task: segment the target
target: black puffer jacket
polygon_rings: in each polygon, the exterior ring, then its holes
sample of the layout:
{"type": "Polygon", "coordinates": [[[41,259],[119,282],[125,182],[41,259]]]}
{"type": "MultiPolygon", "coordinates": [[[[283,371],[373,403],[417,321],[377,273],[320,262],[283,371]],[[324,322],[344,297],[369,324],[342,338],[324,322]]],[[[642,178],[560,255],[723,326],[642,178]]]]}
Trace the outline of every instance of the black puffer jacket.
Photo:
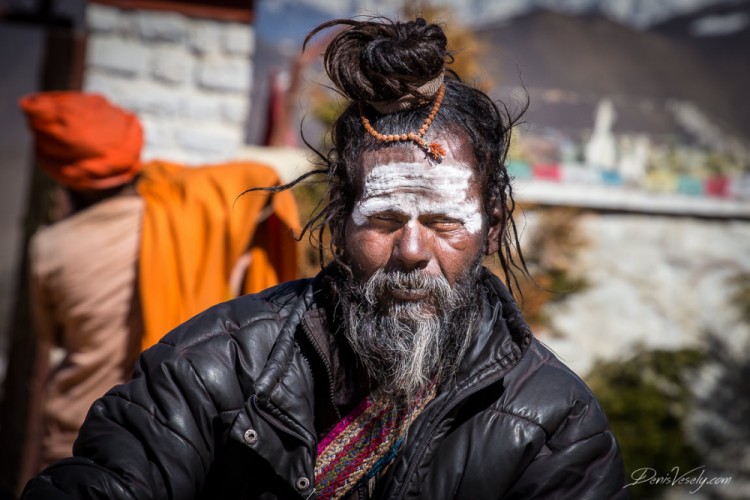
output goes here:
{"type": "MultiPolygon", "coordinates": [[[[92,406],[74,449],[76,457],[54,464],[28,484],[23,498],[48,500],[59,498],[145,499],[154,498],[259,499],[314,498],[313,472],[317,437],[315,427],[316,405],[326,404],[327,382],[314,367],[328,354],[309,348],[309,327],[320,320],[318,283],[303,280],[286,284],[213,307],[177,328],[141,356],[133,380],[112,390],[92,406]]],[[[625,497],[623,469],[616,441],[597,402],[583,383],[532,336],[503,285],[488,273],[484,281],[487,290],[482,323],[453,383],[445,386],[412,425],[406,443],[371,495],[380,499],[424,498],[429,499],[563,498],[600,500],[625,497]]],[[[359,491],[353,497],[365,498],[368,492],[359,491]]]]}

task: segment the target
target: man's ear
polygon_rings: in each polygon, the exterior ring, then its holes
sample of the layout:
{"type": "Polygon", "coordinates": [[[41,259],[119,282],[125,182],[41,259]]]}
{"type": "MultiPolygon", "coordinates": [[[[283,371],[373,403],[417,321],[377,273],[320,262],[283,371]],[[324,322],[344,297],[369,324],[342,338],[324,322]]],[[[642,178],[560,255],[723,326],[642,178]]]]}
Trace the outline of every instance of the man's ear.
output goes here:
{"type": "Polygon", "coordinates": [[[499,250],[500,244],[498,238],[500,234],[502,225],[501,208],[496,207],[493,214],[491,221],[495,221],[494,224],[490,225],[487,230],[485,249],[484,250],[485,255],[491,255],[497,253],[499,250]]]}

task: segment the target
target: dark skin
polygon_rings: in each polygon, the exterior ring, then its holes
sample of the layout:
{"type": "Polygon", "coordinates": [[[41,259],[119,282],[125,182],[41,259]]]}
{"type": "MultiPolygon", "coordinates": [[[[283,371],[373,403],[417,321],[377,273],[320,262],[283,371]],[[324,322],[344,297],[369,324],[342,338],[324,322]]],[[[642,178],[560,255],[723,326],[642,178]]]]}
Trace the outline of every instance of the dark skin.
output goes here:
{"type": "MultiPolygon", "coordinates": [[[[482,216],[481,230],[474,231],[466,218],[466,210],[475,207],[480,214],[484,214],[481,192],[476,173],[476,159],[467,140],[459,134],[445,133],[433,139],[442,142],[447,152],[446,157],[437,163],[427,157],[422,149],[410,143],[403,143],[363,154],[360,171],[355,180],[357,187],[354,213],[349,216],[346,225],[344,244],[353,272],[358,279],[368,279],[379,269],[404,271],[423,270],[431,274],[444,276],[451,285],[472,267],[482,253],[489,255],[498,251],[499,224],[488,226],[486,216],[482,216]],[[419,165],[425,181],[420,183],[392,181],[393,191],[375,202],[363,195],[367,190],[365,184],[367,177],[375,169],[399,168],[399,164],[419,165]],[[431,176],[441,167],[469,176],[468,188],[464,193],[424,187],[436,184],[431,176]],[[369,203],[376,209],[367,210],[364,218],[356,213],[360,202],[369,203]],[[403,200],[415,200],[413,210],[404,207],[403,200]],[[460,202],[454,202],[457,195],[460,202]]],[[[397,291],[399,300],[424,300],[418,292],[397,291]]]]}
{"type": "MultiPolygon", "coordinates": [[[[483,220],[479,231],[473,232],[467,229],[459,214],[443,211],[424,210],[427,206],[441,200],[446,195],[434,189],[422,189],[406,184],[400,187],[394,186],[395,199],[413,196],[417,199],[418,217],[412,217],[397,203],[385,204],[385,210],[378,210],[368,216],[364,222],[352,212],[347,219],[343,241],[348,261],[356,279],[366,280],[379,270],[408,272],[418,270],[444,276],[452,286],[463,275],[472,269],[482,254],[489,255],[498,251],[500,224],[488,225],[482,201],[482,192],[477,177],[476,159],[469,143],[463,136],[454,134],[440,134],[437,138],[448,152],[443,160],[436,162],[427,157],[422,149],[411,143],[402,143],[363,154],[359,172],[355,176],[355,213],[359,203],[363,201],[366,178],[375,168],[401,164],[419,164],[428,180],[431,172],[445,167],[457,169],[469,177],[468,187],[457,209],[460,213],[462,207],[475,205],[483,220]]],[[[374,389],[373,382],[360,364],[354,377],[357,381],[358,397],[363,397],[374,389]]],[[[391,290],[393,300],[415,301],[428,300],[420,290],[391,290]]]]}

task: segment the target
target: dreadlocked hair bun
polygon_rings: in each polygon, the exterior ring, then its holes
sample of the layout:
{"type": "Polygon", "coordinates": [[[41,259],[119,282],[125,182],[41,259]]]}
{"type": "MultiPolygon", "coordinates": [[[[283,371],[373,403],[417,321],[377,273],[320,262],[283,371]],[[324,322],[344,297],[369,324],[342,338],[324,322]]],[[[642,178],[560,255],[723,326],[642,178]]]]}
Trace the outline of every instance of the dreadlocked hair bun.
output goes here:
{"type": "Polygon", "coordinates": [[[412,95],[421,105],[430,101],[435,95],[424,95],[420,87],[440,77],[443,73],[446,63],[453,59],[447,49],[447,38],[442,28],[436,24],[428,24],[422,17],[412,21],[404,22],[378,19],[378,23],[372,20],[362,21],[339,19],[322,24],[309,34],[304,44],[318,32],[336,26],[347,26],[335,35],[324,53],[324,65],[327,75],[340,92],[352,101],[369,103],[396,100],[412,95]]]}

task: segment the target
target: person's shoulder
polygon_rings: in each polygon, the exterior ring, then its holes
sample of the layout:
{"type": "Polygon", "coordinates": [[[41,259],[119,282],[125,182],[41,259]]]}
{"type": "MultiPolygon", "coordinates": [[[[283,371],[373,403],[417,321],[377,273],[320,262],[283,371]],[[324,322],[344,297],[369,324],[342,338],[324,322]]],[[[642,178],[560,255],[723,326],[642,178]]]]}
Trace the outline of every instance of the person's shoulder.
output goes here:
{"type": "Polygon", "coordinates": [[[129,228],[135,229],[140,223],[144,204],[142,199],[137,196],[116,196],[97,203],[78,212],[73,213],[50,224],[40,226],[33,234],[29,243],[29,250],[32,261],[63,261],[73,254],[79,254],[87,249],[84,242],[111,238],[104,238],[101,233],[108,231],[122,235],[129,228]]]}
{"type": "Polygon", "coordinates": [[[184,353],[198,346],[217,341],[226,342],[235,342],[240,338],[248,336],[265,337],[272,342],[290,315],[303,313],[311,304],[310,279],[301,279],[276,285],[256,294],[244,295],[234,299],[214,305],[178,326],[161,339],[160,344],[166,344],[176,348],[184,353]]]}
{"type": "Polygon", "coordinates": [[[62,242],[66,240],[66,234],[70,231],[70,227],[75,225],[75,215],[61,219],[55,222],[38,227],[32,235],[29,243],[32,256],[36,256],[45,257],[55,255],[54,249],[62,242]]]}
{"type": "Polygon", "coordinates": [[[62,220],[53,224],[41,226],[33,233],[29,241],[29,257],[32,274],[46,273],[51,269],[57,268],[61,254],[65,252],[60,247],[64,246],[66,231],[62,220]]]}
{"type": "MultiPolygon", "coordinates": [[[[303,314],[310,305],[307,279],[280,284],[257,294],[243,296],[215,305],[178,326],[141,354],[134,373],[134,379],[142,377],[146,380],[161,381],[196,377],[218,407],[224,409],[237,408],[240,401],[246,399],[256,379],[264,369],[280,335],[284,328],[294,328],[296,324],[294,317],[303,314]]],[[[140,385],[126,384],[116,392],[118,396],[128,400],[139,397],[140,385]]]]}
{"type": "Polygon", "coordinates": [[[41,260],[44,255],[52,247],[49,243],[51,231],[51,226],[44,225],[46,226],[40,226],[31,236],[29,242],[29,254],[32,261],[33,262],[41,260]]]}
{"type": "Polygon", "coordinates": [[[594,395],[582,379],[568,367],[548,348],[536,339],[533,339],[524,357],[506,376],[506,392],[504,400],[505,411],[516,414],[542,427],[549,437],[567,422],[578,421],[583,425],[582,432],[592,434],[606,431],[609,427],[606,418],[594,395]]]}

